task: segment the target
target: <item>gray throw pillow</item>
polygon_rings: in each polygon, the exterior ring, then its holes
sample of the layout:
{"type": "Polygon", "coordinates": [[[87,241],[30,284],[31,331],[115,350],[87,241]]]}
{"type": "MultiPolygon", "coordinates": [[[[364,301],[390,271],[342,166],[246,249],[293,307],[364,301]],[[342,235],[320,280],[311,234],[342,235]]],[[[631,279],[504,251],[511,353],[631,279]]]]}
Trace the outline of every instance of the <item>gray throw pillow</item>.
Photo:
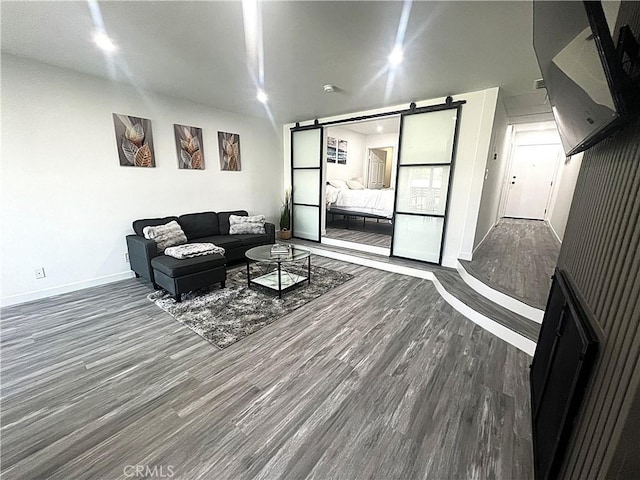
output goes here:
{"type": "Polygon", "coordinates": [[[164,225],[154,226],[148,226],[143,229],[144,237],[155,241],[159,252],[163,252],[168,247],[183,244],[187,242],[187,239],[179,224],[175,221],[172,221],[164,225]]]}
{"type": "Polygon", "coordinates": [[[250,216],[243,216],[229,215],[229,221],[230,225],[229,234],[233,235],[236,234],[262,234],[266,233],[264,225],[265,223],[265,219],[264,215],[250,216]]]}

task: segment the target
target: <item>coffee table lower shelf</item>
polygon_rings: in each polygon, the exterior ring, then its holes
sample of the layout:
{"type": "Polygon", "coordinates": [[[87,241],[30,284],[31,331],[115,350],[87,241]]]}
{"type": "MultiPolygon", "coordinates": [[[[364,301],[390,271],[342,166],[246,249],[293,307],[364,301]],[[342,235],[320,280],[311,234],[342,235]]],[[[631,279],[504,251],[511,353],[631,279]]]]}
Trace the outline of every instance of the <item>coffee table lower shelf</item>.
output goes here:
{"type": "Polygon", "coordinates": [[[256,284],[275,291],[279,293],[283,293],[302,283],[307,281],[309,277],[287,272],[282,272],[274,271],[250,280],[250,284],[256,284]],[[280,287],[278,284],[278,277],[280,274],[280,287]]]}
{"type": "Polygon", "coordinates": [[[288,256],[271,255],[270,251],[271,245],[265,245],[252,248],[245,253],[246,259],[247,283],[250,288],[253,285],[266,288],[278,293],[278,298],[282,298],[282,293],[289,291],[304,283],[310,284],[311,280],[311,256],[308,250],[293,246],[288,256]],[[261,265],[261,275],[251,279],[251,266],[252,262],[257,265],[261,265]],[[306,269],[302,268],[299,262],[306,262],[306,269]]]}

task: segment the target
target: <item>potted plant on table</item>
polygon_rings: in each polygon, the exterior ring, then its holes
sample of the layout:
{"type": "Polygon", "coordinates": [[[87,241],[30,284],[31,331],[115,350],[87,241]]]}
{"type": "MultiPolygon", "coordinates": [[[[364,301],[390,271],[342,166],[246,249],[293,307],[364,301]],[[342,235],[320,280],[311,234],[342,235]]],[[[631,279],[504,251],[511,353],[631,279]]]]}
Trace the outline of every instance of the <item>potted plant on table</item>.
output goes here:
{"type": "Polygon", "coordinates": [[[284,199],[281,212],[280,221],[280,227],[279,238],[285,240],[291,239],[291,189],[286,189],[284,199]]]}

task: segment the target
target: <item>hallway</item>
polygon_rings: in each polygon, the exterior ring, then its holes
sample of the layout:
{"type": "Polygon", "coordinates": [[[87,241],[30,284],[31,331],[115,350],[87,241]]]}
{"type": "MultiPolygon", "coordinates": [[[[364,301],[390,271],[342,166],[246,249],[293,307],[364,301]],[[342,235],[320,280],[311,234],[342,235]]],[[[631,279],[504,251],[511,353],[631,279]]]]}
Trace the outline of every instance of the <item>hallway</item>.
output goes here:
{"type": "Polygon", "coordinates": [[[544,310],[561,244],[544,221],[502,218],[475,252],[473,261],[459,260],[466,271],[474,277],[490,287],[531,306],[544,310]]]}

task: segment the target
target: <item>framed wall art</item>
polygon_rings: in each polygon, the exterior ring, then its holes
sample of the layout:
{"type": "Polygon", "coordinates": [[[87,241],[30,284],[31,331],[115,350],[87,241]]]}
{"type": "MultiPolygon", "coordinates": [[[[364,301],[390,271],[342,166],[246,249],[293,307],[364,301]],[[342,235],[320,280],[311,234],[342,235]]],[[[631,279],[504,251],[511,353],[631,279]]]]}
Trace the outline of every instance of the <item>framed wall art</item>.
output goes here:
{"type": "Polygon", "coordinates": [[[333,137],[327,137],[327,148],[326,159],[327,163],[336,163],[337,157],[337,140],[333,137]]]}
{"type": "Polygon", "coordinates": [[[220,169],[223,171],[240,171],[241,169],[240,142],[238,134],[222,132],[218,132],[218,138],[220,162],[220,169]]]}
{"type": "Polygon", "coordinates": [[[174,132],[178,161],[178,165],[179,169],[203,170],[205,168],[204,159],[202,133],[202,128],[174,124],[174,132]]]}
{"type": "Polygon", "coordinates": [[[113,113],[113,118],[120,166],[150,167],[155,167],[155,159],[151,126],[151,120],[143,118],[113,113]]]}
{"type": "Polygon", "coordinates": [[[337,164],[346,164],[347,162],[347,141],[345,140],[339,140],[338,143],[337,164]]]}

